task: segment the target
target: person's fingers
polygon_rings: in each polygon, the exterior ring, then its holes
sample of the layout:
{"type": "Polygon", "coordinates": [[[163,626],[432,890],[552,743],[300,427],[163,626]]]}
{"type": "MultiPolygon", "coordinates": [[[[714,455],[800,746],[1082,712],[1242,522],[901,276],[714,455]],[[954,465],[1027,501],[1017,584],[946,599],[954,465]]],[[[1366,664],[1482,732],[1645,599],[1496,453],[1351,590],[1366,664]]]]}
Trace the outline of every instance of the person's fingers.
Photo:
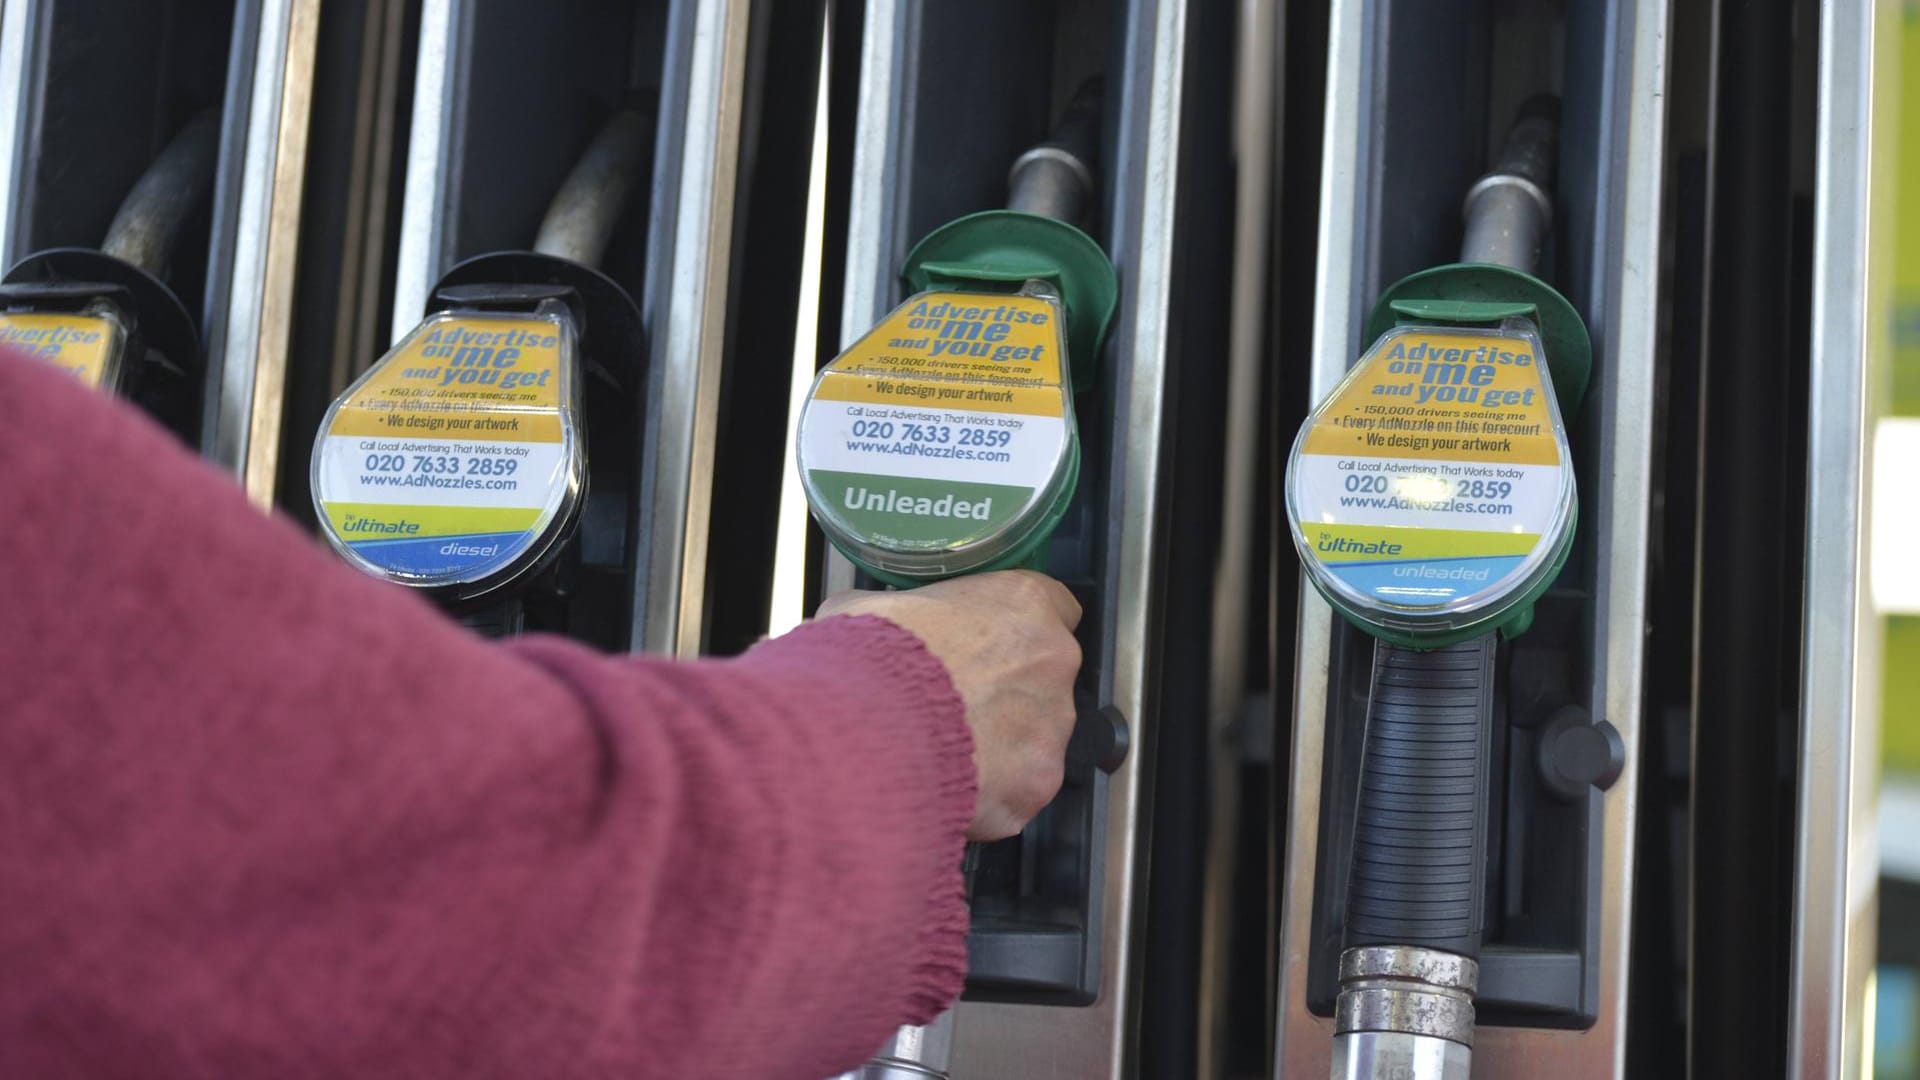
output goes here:
{"type": "Polygon", "coordinates": [[[821,603],[819,617],[871,614],[883,616],[917,636],[944,665],[966,708],[966,720],[974,735],[975,764],[980,784],[971,838],[988,840],[1015,834],[1057,794],[1064,778],[1064,757],[1077,718],[1073,690],[1083,651],[1073,631],[1083,613],[1071,591],[1045,575],[1029,571],[1006,571],[953,579],[902,592],[844,592],[821,603]]]}

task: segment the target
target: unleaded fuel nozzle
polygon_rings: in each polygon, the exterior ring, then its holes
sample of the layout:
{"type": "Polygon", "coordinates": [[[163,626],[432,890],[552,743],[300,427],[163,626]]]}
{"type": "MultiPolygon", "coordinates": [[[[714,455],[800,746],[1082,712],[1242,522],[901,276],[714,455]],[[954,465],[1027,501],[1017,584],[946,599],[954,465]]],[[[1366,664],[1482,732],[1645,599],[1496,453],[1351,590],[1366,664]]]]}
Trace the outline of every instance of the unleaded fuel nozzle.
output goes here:
{"type": "Polygon", "coordinates": [[[1467,193],[1462,261],[1411,275],[1385,290],[1363,333],[1372,343],[1341,384],[1304,423],[1289,460],[1285,486],[1290,530],[1309,578],[1334,609],[1376,640],[1352,827],[1331,1074],[1337,1080],[1467,1080],[1471,1067],[1485,912],[1499,642],[1528,628],[1533,605],[1557,577],[1573,544],[1577,494],[1561,401],[1577,408],[1591,363],[1587,331],[1567,300],[1531,273],[1550,226],[1557,105],[1538,97],[1522,108],[1498,167],[1467,193]]]}
{"type": "MultiPolygon", "coordinates": [[[[870,576],[906,588],[957,575],[1016,567],[1045,568],[1048,541],[1067,511],[1078,482],[1081,452],[1074,407],[1074,393],[1092,385],[1093,365],[1117,298],[1116,273],[1098,244],[1073,224],[1094,202],[1100,94],[1097,81],[1077,92],[1049,140],[1018,157],[1009,172],[1009,207],[956,219],[928,235],[910,252],[901,276],[913,295],[819,373],[800,412],[796,460],[812,515],[834,547],[870,576]]],[[[950,1011],[926,1026],[901,1028],[874,1058],[836,1080],[946,1080],[954,1020],[950,1011]]]]}
{"type": "Polygon", "coordinates": [[[1550,188],[1556,106],[1543,97],[1524,106],[1499,168],[1473,185],[1466,202],[1463,261],[1410,275],[1385,290],[1363,332],[1372,343],[1342,383],[1303,424],[1289,460],[1286,489],[1291,533],[1311,582],[1340,614],[1380,639],[1424,649],[1464,641],[1491,630],[1522,631],[1530,620],[1532,605],[1556,577],[1572,546],[1577,500],[1562,404],[1576,409],[1586,387],[1591,348],[1583,322],[1566,299],[1531,273],[1551,218],[1550,188]]]}
{"type": "MultiPolygon", "coordinates": [[[[874,578],[899,587],[974,572],[1045,564],[1046,546],[1074,494],[1081,461],[1073,395],[1093,382],[1093,364],[1118,294],[1112,265],[1096,242],[1062,218],[1014,209],[982,212],[955,220],[927,235],[908,256],[902,275],[913,295],[819,373],[802,410],[797,437],[797,465],[812,514],[834,546],[874,578]]],[[[1070,217],[1091,202],[1098,87],[1077,94],[1054,139],[1019,158],[1010,174],[1010,204],[1070,217]]]]}
{"type": "MultiPolygon", "coordinates": [[[[595,269],[637,180],[649,141],[646,115],[633,107],[616,111],[573,168],[547,212],[534,251],[484,255],[449,270],[433,293],[427,317],[339,397],[323,419],[313,453],[311,491],[324,536],[349,563],[385,580],[430,591],[446,603],[462,605],[531,578],[553,562],[574,530],[587,487],[588,459],[582,397],[584,379],[598,375],[617,385],[639,351],[639,312],[623,289],[595,269]]],[[[486,624],[510,630],[513,621],[486,624]]]]}

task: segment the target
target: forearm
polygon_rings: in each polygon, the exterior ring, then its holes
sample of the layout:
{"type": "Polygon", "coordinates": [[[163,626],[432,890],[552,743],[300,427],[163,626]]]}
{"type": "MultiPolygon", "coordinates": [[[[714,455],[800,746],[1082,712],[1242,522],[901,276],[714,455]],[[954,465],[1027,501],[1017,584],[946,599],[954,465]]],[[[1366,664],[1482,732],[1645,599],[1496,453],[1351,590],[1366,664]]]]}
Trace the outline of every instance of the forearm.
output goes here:
{"type": "Polygon", "coordinates": [[[158,435],[0,358],[0,389],[19,417],[0,438],[0,560],[20,570],[0,648],[14,702],[0,728],[0,956],[0,1075],[57,1075],[84,1061],[103,1075],[644,1075],[682,1063],[701,1042],[764,1054],[755,1076],[856,1056],[911,1010],[929,1011],[958,987],[961,907],[957,863],[973,782],[960,708],[937,663],[902,632],[880,624],[824,624],[737,661],[688,667],[602,658],[557,641],[495,647],[457,630],[415,600],[341,568],[280,522],[267,522],[158,435]]]}

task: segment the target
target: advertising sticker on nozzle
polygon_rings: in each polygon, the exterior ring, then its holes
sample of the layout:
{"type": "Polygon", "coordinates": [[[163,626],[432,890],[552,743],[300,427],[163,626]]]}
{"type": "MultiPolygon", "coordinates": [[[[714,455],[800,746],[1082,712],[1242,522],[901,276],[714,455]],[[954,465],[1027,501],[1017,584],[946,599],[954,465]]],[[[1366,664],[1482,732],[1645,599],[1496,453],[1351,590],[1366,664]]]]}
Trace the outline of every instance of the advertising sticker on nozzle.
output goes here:
{"type": "Polygon", "coordinates": [[[1464,613],[1525,590],[1562,557],[1570,539],[1574,492],[1564,429],[1538,339],[1528,328],[1493,330],[1406,327],[1383,334],[1301,432],[1290,467],[1288,495],[1296,543],[1318,582],[1364,613],[1464,613]]]}
{"type": "Polygon", "coordinates": [[[15,312],[0,314],[0,345],[23,353],[66,372],[90,388],[111,387],[117,378],[124,335],[119,322],[106,315],[15,312]]]}
{"type": "Polygon", "coordinates": [[[577,500],[585,470],[572,396],[573,333],[570,320],[556,311],[531,317],[450,313],[430,317],[336,402],[323,423],[314,456],[313,492],[326,535],[349,560],[379,576],[416,586],[471,585],[538,559],[577,500]]]}
{"type": "Polygon", "coordinates": [[[1017,547],[1071,490],[1072,417],[1065,386],[1061,307],[1045,296],[929,292],[911,298],[821,373],[802,412],[797,447],[798,464],[813,512],[831,538],[869,567],[929,578],[978,568],[1017,547]]]}

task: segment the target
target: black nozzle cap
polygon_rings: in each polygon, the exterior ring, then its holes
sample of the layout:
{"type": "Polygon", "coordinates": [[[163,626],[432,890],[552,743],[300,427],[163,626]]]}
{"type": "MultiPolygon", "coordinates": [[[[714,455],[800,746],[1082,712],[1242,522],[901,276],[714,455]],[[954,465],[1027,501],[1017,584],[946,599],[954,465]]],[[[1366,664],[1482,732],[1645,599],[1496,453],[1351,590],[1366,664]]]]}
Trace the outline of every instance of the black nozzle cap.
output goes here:
{"type": "Polygon", "coordinates": [[[4,277],[11,296],[24,300],[36,294],[52,300],[84,293],[115,300],[145,353],[163,369],[176,374],[197,372],[201,366],[199,329],[195,320],[172,290],[152,274],[123,260],[92,249],[64,248],[40,251],[20,261],[4,277]]]}

